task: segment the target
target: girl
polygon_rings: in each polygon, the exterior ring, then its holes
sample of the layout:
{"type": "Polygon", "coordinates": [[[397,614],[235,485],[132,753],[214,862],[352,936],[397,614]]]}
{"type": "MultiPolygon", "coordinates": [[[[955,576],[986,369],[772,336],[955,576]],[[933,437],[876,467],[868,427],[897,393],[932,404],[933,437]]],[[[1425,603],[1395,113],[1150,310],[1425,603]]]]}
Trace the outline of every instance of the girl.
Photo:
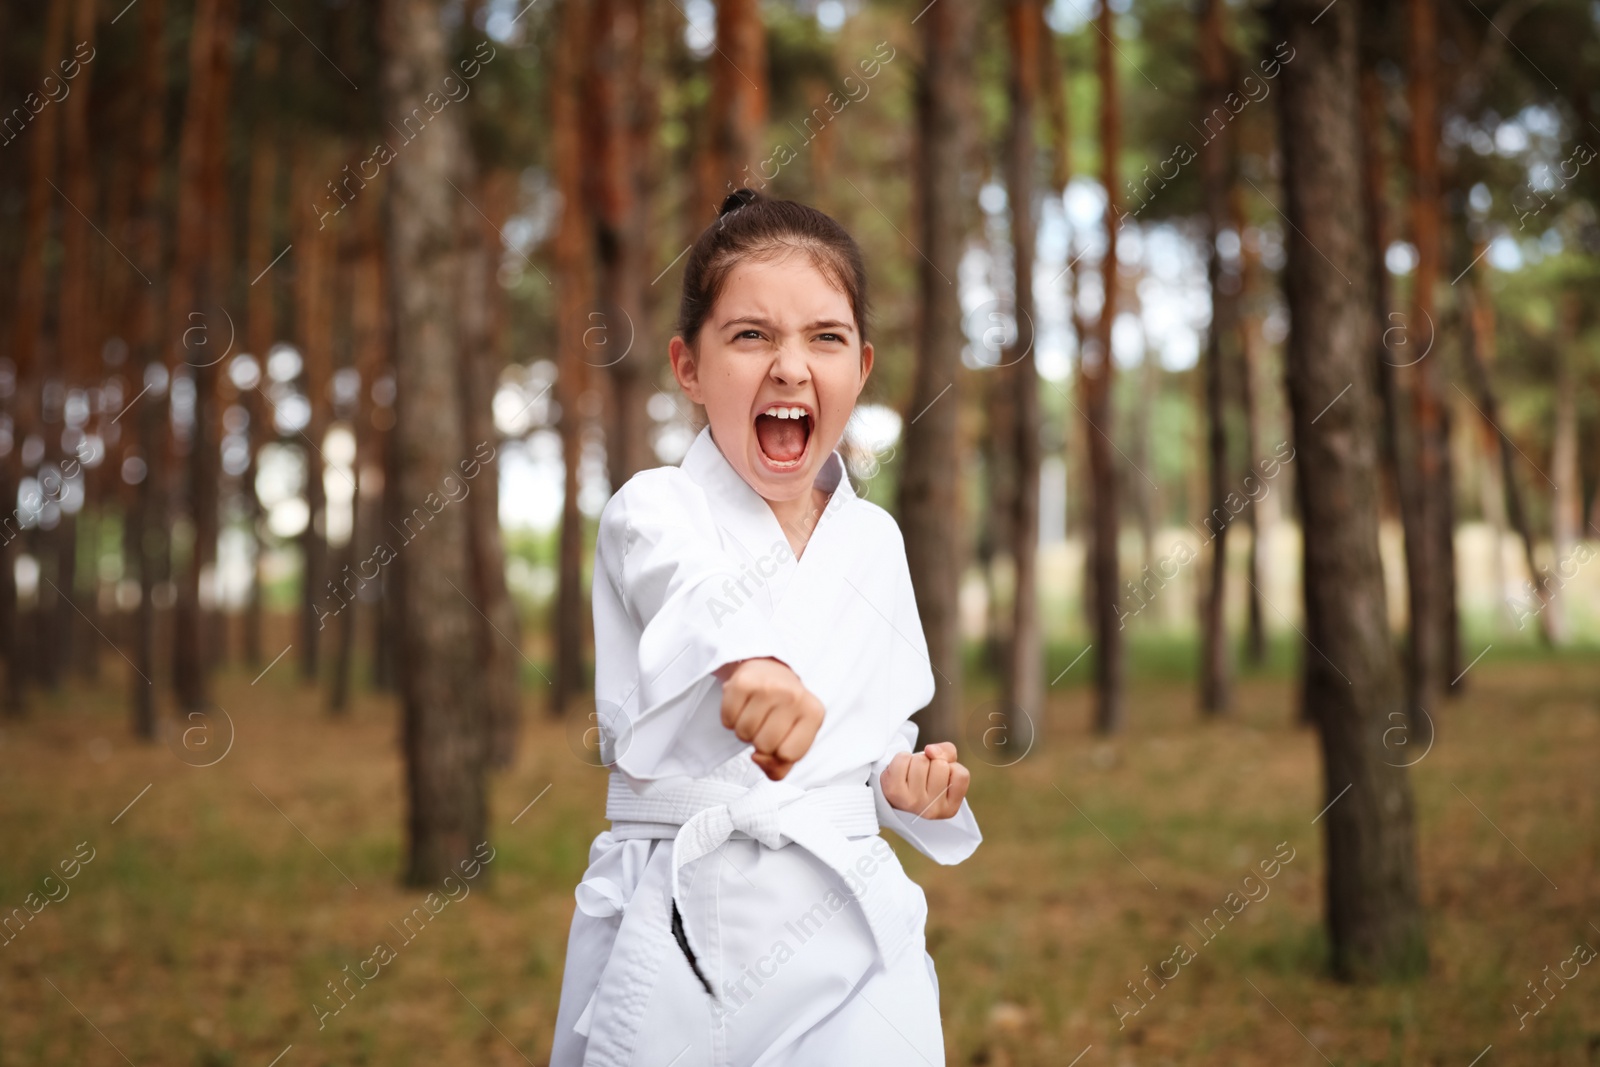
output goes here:
{"type": "Polygon", "coordinates": [[[866,330],[865,273],[857,244],[834,220],[812,208],[739,190],[690,251],[671,362],[678,383],[709,420],[679,467],[642,471],[615,493],[601,515],[593,584],[597,701],[610,776],[606,830],[594,840],[572,923],[551,1067],[796,1067],[944,1063],[937,980],[924,946],[925,898],[878,832],[885,824],[940,864],[960,863],[982,840],[965,797],[970,777],[948,742],[913,753],[913,713],[928,703],[935,688],[898,527],[885,511],[855,496],[836,448],[874,361],[866,330]]]}

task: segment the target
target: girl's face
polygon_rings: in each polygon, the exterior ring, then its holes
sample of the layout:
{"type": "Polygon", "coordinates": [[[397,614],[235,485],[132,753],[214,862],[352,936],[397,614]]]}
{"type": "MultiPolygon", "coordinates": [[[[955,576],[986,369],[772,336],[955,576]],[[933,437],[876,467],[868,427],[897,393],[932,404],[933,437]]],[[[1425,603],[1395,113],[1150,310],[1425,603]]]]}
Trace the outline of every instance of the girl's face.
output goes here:
{"type": "Polygon", "coordinates": [[[805,253],[787,252],[770,259],[744,260],[732,267],[722,293],[701,328],[694,349],[675,336],[669,349],[675,375],[686,395],[706,408],[712,434],[723,455],[753,489],[769,501],[793,500],[808,494],[821,465],[837,446],[873,364],[873,346],[862,343],[848,298],[814,267],[805,253]]]}

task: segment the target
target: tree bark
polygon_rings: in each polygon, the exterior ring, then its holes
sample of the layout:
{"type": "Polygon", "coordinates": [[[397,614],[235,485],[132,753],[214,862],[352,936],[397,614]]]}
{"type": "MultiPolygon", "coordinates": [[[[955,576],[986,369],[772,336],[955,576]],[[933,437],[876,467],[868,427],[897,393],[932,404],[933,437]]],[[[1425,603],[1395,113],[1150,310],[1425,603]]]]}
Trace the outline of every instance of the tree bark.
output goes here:
{"type": "Polygon", "coordinates": [[[1208,514],[1201,526],[1210,537],[1208,580],[1202,603],[1199,703],[1202,714],[1215,717],[1231,710],[1231,658],[1226,629],[1227,536],[1232,517],[1227,505],[1231,469],[1227,424],[1225,346],[1237,328],[1238,276],[1223,260],[1218,247],[1219,238],[1229,223],[1229,198],[1233,183],[1233,136],[1222,98],[1230,91],[1233,65],[1226,40],[1226,12],[1223,0],[1206,0],[1201,15],[1199,33],[1202,125],[1208,133],[1212,108],[1223,108],[1224,119],[1212,141],[1200,152],[1207,225],[1207,268],[1212,310],[1205,353],[1204,387],[1207,418],[1208,514]]]}
{"type": "Polygon", "coordinates": [[[1408,143],[1413,186],[1411,204],[1412,239],[1419,259],[1414,273],[1411,310],[1405,326],[1408,344],[1405,372],[1410,377],[1415,456],[1410,494],[1415,506],[1404,513],[1409,605],[1408,701],[1412,708],[1437,709],[1448,681],[1446,582],[1454,580],[1446,571],[1447,553],[1440,539],[1441,512],[1448,504],[1449,485],[1443,484],[1446,446],[1439,378],[1442,354],[1418,355],[1417,346],[1432,344],[1438,330],[1434,291],[1439,276],[1440,242],[1436,51],[1437,37],[1435,0],[1408,0],[1410,125],[1408,143]]]}
{"type": "Polygon", "coordinates": [[[356,206],[357,235],[351,243],[349,272],[350,340],[352,367],[359,381],[357,398],[349,414],[355,449],[352,471],[355,484],[351,506],[351,539],[340,553],[343,563],[338,575],[342,607],[338,621],[338,641],[328,709],[336,714],[346,713],[352,688],[356,642],[366,605],[375,599],[383,565],[375,546],[381,528],[381,509],[375,505],[373,483],[384,481],[374,457],[375,417],[374,386],[386,363],[385,305],[382,284],[383,241],[380,191],[374,190],[356,206]]]}
{"type": "Polygon", "coordinates": [[[196,449],[192,452],[196,541],[194,584],[198,629],[193,648],[202,680],[198,700],[205,705],[205,678],[223,663],[225,621],[220,611],[217,565],[222,518],[221,497],[222,479],[220,444],[227,373],[226,360],[237,329],[227,308],[236,307],[237,258],[234,211],[229,198],[239,176],[230,167],[229,130],[232,107],[239,0],[229,0],[222,10],[215,47],[211,57],[213,86],[206,139],[212,147],[204,171],[205,204],[209,219],[205,257],[209,307],[207,342],[196,373],[196,449]],[[205,600],[199,595],[203,588],[209,592],[205,600]]]}
{"type": "MultiPolygon", "coordinates": [[[[49,272],[44,252],[55,210],[52,176],[56,171],[60,108],[45,107],[33,125],[27,179],[11,352],[16,369],[16,387],[9,401],[14,445],[4,458],[12,500],[24,474],[20,445],[37,426],[41,404],[41,371],[40,338],[44,326],[49,272]]],[[[31,630],[15,598],[14,571],[20,530],[8,528],[3,565],[7,576],[0,591],[0,607],[10,607],[6,637],[7,681],[5,701],[7,715],[20,716],[25,712],[25,696],[32,660],[25,652],[25,637],[31,630]]],[[[46,12],[41,59],[42,77],[57,76],[55,65],[63,51],[72,0],[52,0],[46,12]]]]}
{"type": "MultiPolygon", "coordinates": [[[[279,327],[279,271],[266,269],[277,254],[275,247],[280,159],[278,131],[269,108],[262,107],[256,117],[251,139],[251,160],[245,261],[254,280],[247,289],[245,337],[247,348],[258,364],[257,386],[242,391],[240,400],[247,413],[249,457],[242,484],[251,549],[249,584],[244,608],[243,653],[245,664],[256,670],[262,666],[262,568],[264,552],[263,526],[266,518],[256,488],[260,448],[273,438],[269,430],[271,415],[261,391],[266,385],[266,361],[279,327]]],[[[275,20],[263,18],[253,73],[255,99],[270,99],[277,86],[279,47],[275,20]]]]}
{"type": "Polygon", "coordinates": [[[217,279],[221,265],[215,262],[214,227],[223,223],[225,134],[237,0],[198,0],[188,57],[190,81],[180,142],[175,261],[168,305],[168,369],[174,381],[182,374],[191,378],[194,388],[193,417],[186,436],[173,437],[168,474],[177,511],[189,521],[190,543],[177,574],[173,646],[173,684],[180,713],[207,707],[204,641],[200,597],[201,571],[214,556],[217,531],[216,501],[215,374],[212,335],[223,335],[218,313],[227,294],[217,279]]]}
{"type": "MultiPolygon", "coordinates": [[[[1234,228],[1240,239],[1240,265],[1238,330],[1240,357],[1239,375],[1247,462],[1253,465],[1261,455],[1260,438],[1261,423],[1257,378],[1263,357],[1262,318],[1258,304],[1259,299],[1260,247],[1247,224],[1241,187],[1235,182],[1230,192],[1230,210],[1234,228]]],[[[1267,524],[1259,506],[1253,505],[1245,509],[1244,516],[1249,538],[1246,571],[1248,577],[1246,659],[1251,665],[1260,666],[1266,657],[1262,587],[1262,546],[1267,524]]]]}
{"type": "Polygon", "coordinates": [[[1103,301],[1094,336],[1092,352],[1086,351],[1081,360],[1080,381],[1083,392],[1092,499],[1091,594],[1097,647],[1095,729],[1102,734],[1118,733],[1124,726],[1123,685],[1125,668],[1122,630],[1117,608],[1119,569],[1118,555],[1119,515],[1117,478],[1112,456],[1112,385],[1115,371],[1111,343],[1117,293],[1117,235],[1122,221],[1117,195],[1121,121],[1116,79],[1115,17],[1108,0],[1101,0],[1098,15],[1097,66],[1101,88],[1100,129],[1103,186],[1107,196],[1105,220],[1108,241],[1102,260],[1103,301]]]}
{"type": "Polygon", "coordinates": [[[558,374],[555,386],[563,460],[563,504],[559,534],[557,588],[552,625],[555,659],[549,712],[560,717],[582,688],[584,617],[589,605],[582,584],[583,526],[577,499],[582,442],[581,401],[588,388],[587,364],[583,357],[584,310],[590,293],[590,265],[585,238],[586,215],[582,200],[581,139],[577,97],[580,81],[579,59],[587,54],[584,12],[576,0],[569,0],[562,17],[562,55],[554,74],[552,138],[557,182],[565,206],[554,243],[558,269],[558,374]]]}
{"type": "Polygon", "coordinates": [[[138,296],[133,315],[131,377],[126,395],[134,408],[128,412],[130,445],[127,456],[142,465],[142,474],[132,488],[127,537],[130,558],[135,561],[140,593],[134,619],[132,658],[136,673],[128,679],[133,736],[152,741],[157,734],[155,699],[156,616],[153,602],[156,573],[168,551],[166,525],[158,519],[162,503],[159,490],[167,482],[162,469],[166,451],[162,430],[166,417],[166,384],[134,400],[155,379],[167,378],[159,343],[164,295],[160,287],[163,261],[161,179],[166,113],[165,0],[154,0],[142,6],[140,28],[140,110],[133,256],[152,283],[138,296]]]}
{"type": "MultiPolygon", "coordinates": [[[[489,705],[489,763],[495,769],[513,765],[520,733],[520,671],[523,661],[520,623],[506,581],[506,566],[499,525],[499,466],[496,458],[483,462],[462,505],[467,509],[471,531],[473,584],[467,591],[480,611],[480,658],[489,705]]],[[[510,204],[506,195],[492,195],[493,175],[482,183],[480,199],[489,215],[487,221],[471,204],[460,202],[466,261],[461,278],[462,345],[461,391],[469,454],[496,456],[500,443],[492,415],[492,399],[505,358],[491,347],[491,292],[499,288],[498,266],[503,247],[501,233],[510,204]]]]}
{"type": "MultiPolygon", "coordinates": [[[[98,214],[95,176],[91,158],[89,121],[93,90],[93,63],[81,65],[70,96],[64,101],[61,173],[62,192],[72,209],[61,211],[62,258],[58,291],[57,345],[42,412],[47,423],[45,460],[40,473],[47,495],[60,501],[57,525],[40,531],[46,563],[53,563],[55,594],[53,615],[40,620],[48,637],[39,650],[44,681],[53,689],[58,686],[73,655],[81,614],[95,612],[95,605],[80,595],[77,566],[77,511],[69,511],[65,503],[64,470],[68,458],[64,432],[68,432],[63,403],[69,390],[91,386],[98,376],[97,302],[91,299],[96,264],[86,214],[98,214]]],[[[74,0],[71,39],[93,48],[96,40],[96,0],[74,0]]],[[[80,467],[85,507],[89,502],[90,480],[80,467]]]]}
{"type": "MultiPolygon", "coordinates": [[[[313,210],[298,212],[300,224],[296,239],[295,288],[296,335],[302,359],[303,384],[310,411],[309,422],[299,435],[306,473],[307,524],[300,536],[302,560],[300,639],[301,676],[305,682],[316,682],[321,674],[321,637],[327,619],[339,602],[329,587],[329,552],[326,533],[326,462],[321,448],[332,420],[330,386],[333,371],[334,303],[330,292],[334,262],[334,236],[331,227],[313,210]]],[[[300,148],[293,175],[294,189],[316,189],[324,173],[334,173],[331,150],[315,143],[300,148]]]]}
{"type": "Polygon", "coordinates": [[[1035,352],[1033,273],[1037,227],[1035,186],[1038,155],[1034,125],[1039,88],[1040,34],[1045,27],[1036,0],[1012,0],[1007,10],[1011,58],[1009,85],[1011,115],[1005,154],[1005,175],[1010,213],[1015,340],[1004,359],[1002,384],[1011,394],[1014,489],[1010,550],[1013,577],[1012,616],[1000,699],[1008,715],[1018,710],[1036,727],[1043,719],[1043,661],[1038,602],[1038,552],[1041,451],[1041,420],[1035,352]]]}
{"type": "Polygon", "coordinates": [[[701,160],[699,202],[691,214],[696,218],[714,219],[723,197],[750,182],[750,170],[762,157],[760,138],[767,120],[768,96],[765,31],[760,12],[760,0],[716,0],[716,47],[708,61],[711,71],[711,93],[708,115],[708,142],[701,160]]]}
{"type": "Polygon", "coordinates": [[[1372,432],[1378,416],[1374,390],[1369,253],[1360,222],[1360,144],[1357,91],[1357,6],[1326,7],[1317,0],[1278,0],[1273,9],[1275,33],[1295,50],[1296,60],[1283,68],[1279,112],[1288,221],[1285,287],[1291,322],[1285,359],[1304,541],[1303,572],[1307,650],[1303,690],[1321,741],[1325,781],[1323,823],[1327,851],[1326,908],[1335,973],[1348,979],[1368,979],[1425,968],[1426,950],[1416,871],[1413,803],[1406,770],[1386,762],[1381,734],[1393,722],[1406,722],[1401,683],[1387,628],[1383,578],[1377,538],[1377,454],[1372,432]]]}
{"type": "MultiPolygon", "coordinates": [[[[369,371],[373,387],[367,392],[373,401],[371,409],[371,468],[381,474],[375,481],[382,488],[374,494],[369,508],[374,516],[373,529],[397,530],[401,514],[398,495],[399,480],[393,440],[395,417],[391,390],[379,396],[376,383],[394,384],[394,358],[398,346],[396,316],[392,314],[393,298],[392,260],[387,254],[387,230],[384,242],[373,250],[373,284],[377,290],[376,302],[380,313],[375,344],[381,346],[368,358],[375,363],[369,371]]],[[[380,566],[374,624],[371,631],[372,649],[371,677],[373,687],[386,693],[398,690],[398,633],[403,604],[403,584],[397,567],[380,566]]],[[[382,202],[387,203],[387,188],[382,202]]]]}
{"type": "Polygon", "coordinates": [[[636,472],[655,465],[649,439],[651,422],[646,405],[654,388],[648,370],[653,364],[639,336],[648,326],[644,313],[644,236],[642,205],[648,187],[641,187],[640,160],[636,157],[635,114],[642,109],[642,95],[649,90],[640,79],[643,57],[642,0],[596,0],[591,9],[589,62],[585,74],[586,111],[591,125],[584,154],[586,195],[592,217],[598,275],[597,305],[585,324],[584,361],[606,373],[611,396],[605,447],[612,488],[619,488],[636,472]]]}
{"type": "MultiPolygon", "coordinates": [[[[1437,374],[1436,363],[1422,367],[1436,341],[1437,328],[1432,311],[1419,317],[1414,307],[1410,318],[1392,310],[1391,284],[1382,256],[1390,241],[1385,189],[1387,166],[1381,133],[1387,124],[1374,53],[1382,46],[1368,39],[1364,45],[1360,85],[1363,144],[1363,192],[1370,246],[1376,250],[1370,265],[1378,340],[1374,348],[1383,408],[1382,457],[1397,499],[1406,543],[1409,613],[1434,611],[1441,662],[1437,678],[1441,688],[1448,677],[1459,677],[1459,622],[1455,601],[1452,476],[1449,464],[1447,411],[1436,403],[1439,471],[1434,485],[1425,485],[1421,470],[1422,424],[1407,418],[1407,408],[1420,411],[1421,373],[1437,374]],[[1436,597],[1434,609],[1425,606],[1436,597]]],[[[1433,655],[1427,634],[1418,645],[1414,636],[1408,647],[1408,667],[1416,667],[1416,657],[1433,655]]],[[[1433,273],[1437,276],[1437,206],[1435,197],[1433,273]]],[[[1434,284],[1424,282],[1420,268],[1415,281],[1431,294],[1434,284]]],[[[1408,692],[1415,698],[1415,669],[1408,676],[1408,692]]],[[[1437,394],[1437,381],[1430,388],[1437,394]]]]}
{"type": "MultiPolygon", "coordinates": [[[[437,884],[486,839],[488,701],[478,653],[477,615],[462,593],[472,587],[470,518],[464,508],[444,506],[396,554],[403,581],[400,665],[408,804],[408,843],[404,880],[414,886],[437,884]]],[[[387,223],[394,289],[397,399],[393,440],[401,501],[431,509],[445,479],[459,475],[458,460],[469,453],[460,388],[460,326],[455,310],[463,261],[456,189],[469,148],[461,110],[446,108],[399,150],[390,166],[387,223]]],[[[385,102],[390,114],[409,115],[449,74],[442,0],[384,0],[381,10],[385,102]]]]}
{"type": "MultiPolygon", "coordinates": [[[[1142,348],[1137,373],[1136,399],[1128,413],[1127,441],[1125,469],[1142,473],[1149,469],[1152,452],[1152,407],[1160,392],[1160,369],[1157,357],[1147,342],[1142,348]]],[[[1155,555],[1158,502],[1155,488],[1143,477],[1129,478],[1127,501],[1139,533],[1141,576],[1153,573],[1158,563],[1155,555]]],[[[1123,295],[1127,298],[1125,312],[1137,318],[1141,314],[1136,282],[1123,295]]]]}
{"type": "Polygon", "coordinates": [[[928,706],[915,714],[920,742],[954,741],[960,731],[964,677],[959,604],[960,584],[966,558],[961,487],[961,354],[963,339],[960,305],[947,280],[955,278],[963,248],[967,217],[961,182],[969,133],[963,118],[964,100],[972,91],[972,55],[970,5],[940,3],[922,17],[923,62],[915,82],[917,240],[926,258],[919,259],[917,279],[916,360],[905,424],[903,462],[898,490],[898,510],[908,565],[935,675],[935,692],[928,706]]]}

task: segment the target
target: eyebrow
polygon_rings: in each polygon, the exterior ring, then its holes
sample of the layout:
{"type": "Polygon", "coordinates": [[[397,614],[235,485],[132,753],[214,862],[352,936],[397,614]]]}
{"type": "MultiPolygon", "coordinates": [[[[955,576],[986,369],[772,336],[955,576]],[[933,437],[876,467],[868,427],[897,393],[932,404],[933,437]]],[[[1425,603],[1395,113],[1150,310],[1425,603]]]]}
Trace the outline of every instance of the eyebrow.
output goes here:
{"type": "MultiPolygon", "coordinates": [[[[758,326],[776,331],[778,325],[770,320],[754,317],[741,317],[725,321],[719,329],[726,329],[735,325],[745,324],[758,326]]],[[[854,328],[849,323],[835,320],[818,320],[805,325],[802,329],[806,331],[821,329],[829,329],[850,331],[854,328]]]]}

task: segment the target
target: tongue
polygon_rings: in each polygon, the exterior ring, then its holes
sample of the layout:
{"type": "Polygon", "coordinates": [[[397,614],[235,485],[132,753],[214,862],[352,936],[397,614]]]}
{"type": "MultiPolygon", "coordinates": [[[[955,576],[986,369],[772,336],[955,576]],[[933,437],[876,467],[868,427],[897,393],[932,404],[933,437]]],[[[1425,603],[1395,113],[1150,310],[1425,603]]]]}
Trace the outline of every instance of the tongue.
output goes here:
{"type": "Polygon", "coordinates": [[[756,420],[756,430],[760,447],[769,458],[780,463],[788,463],[799,459],[805,448],[807,436],[804,419],[781,419],[761,414],[756,420]]]}

